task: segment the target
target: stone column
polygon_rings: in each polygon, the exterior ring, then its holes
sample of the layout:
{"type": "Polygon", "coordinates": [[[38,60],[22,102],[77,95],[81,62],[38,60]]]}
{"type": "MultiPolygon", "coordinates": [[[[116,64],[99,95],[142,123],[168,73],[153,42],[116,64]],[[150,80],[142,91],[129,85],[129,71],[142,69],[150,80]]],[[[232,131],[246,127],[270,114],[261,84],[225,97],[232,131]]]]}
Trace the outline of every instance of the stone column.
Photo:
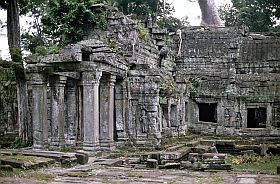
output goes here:
{"type": "Polygon", "coordinates": [[[110,150],[114,148],[114,107],[115,109],[114,100],[114,88],[116,80],[115,76],[110,75],[106,81],[103,81],[106,83],[101,85],[101,99],[100,103],[103,105],[100,107],[102,110],[100,113],[101,120],[100,123],[100,145],[102,149],[106,150],[110,150]]]}
{"type": "Polygon", "coordinates": [[[89,151],[94,151],[98,150],[99,144],[99,81],[102,75],[102,72],[95,72],[97,73],[89,72],[85,72],[82,74],[83,96],[83,112],[84,134],[84,139],[83,146],[84,150],[89,151]]]}
{"type": "Polygon", "coordinates": [[[65,87],[67,79],[67,77],[61,76],[60,76],[53,79],[55,80],[51,82],[51,120],[52,132],[51,145],[53,149],[57,149],[57,148],[65,145],[64,129],[65,125],[65,109],[64,111],[65,105],[64,99],[65,97],[65,87]]]}
{"type": "Polygon", "coordinates": [[[33,73],[32,75],[31,73],[32,81],[32,111],[33,132],[33,148],[36,149],[42,149],[46,146],[47,142],[48,135],[47,116],[47,87],[43,75],[42,75],[38,73],[33,73]]]}
{"type": "Polygon", "coordinates": [[[77,130],[76,132],[77,120],[77,88],[76,81],[72,80],[69,80],[67,84],[67,92],[66,90],[67,98],[66,96],[67,102],[67,111],[66,122],[66,126],[67,130],[66,131],[67,135],[67,139],[66,142],[68,145],[75,146],[76,144],[76,136],[77,130]]]}

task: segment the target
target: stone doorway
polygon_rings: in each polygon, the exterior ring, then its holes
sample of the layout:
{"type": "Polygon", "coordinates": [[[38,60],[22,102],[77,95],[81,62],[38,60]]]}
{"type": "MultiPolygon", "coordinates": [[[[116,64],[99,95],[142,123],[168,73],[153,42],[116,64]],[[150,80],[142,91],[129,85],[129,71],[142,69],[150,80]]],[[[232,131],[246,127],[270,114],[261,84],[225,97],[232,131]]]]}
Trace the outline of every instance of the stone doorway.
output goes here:
{"type": "Polygon", "coordinates": [[[267,115],[266,108],[247,108],[247,128],[266,128],[266,123],[267,115]]]}
{"type": "Polygon", "coordinates": [[[217,103],[200,103],[198,104],[199,110],[199,121],[208,122],[217,123],[217,103]]]}

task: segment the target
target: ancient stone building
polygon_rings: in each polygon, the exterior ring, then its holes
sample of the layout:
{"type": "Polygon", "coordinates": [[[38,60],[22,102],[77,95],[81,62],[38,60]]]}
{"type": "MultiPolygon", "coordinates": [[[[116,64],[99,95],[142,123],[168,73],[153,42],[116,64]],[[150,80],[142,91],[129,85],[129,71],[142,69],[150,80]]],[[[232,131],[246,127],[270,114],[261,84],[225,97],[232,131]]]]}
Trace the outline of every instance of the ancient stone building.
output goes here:
{"type": "Polygon", "coordinates": [[[33,130],[33,147],[40,149],[46,148],[57,149],[66,146],[80,146],[86,151],[110,150],[128,140],[138,144],[156,147],[160,145],[162,138],[183,135],[190,129],[203,133],[209,133],[239,135],[253,135],[280,136],[280,118],[280,67],[280,37],[248,34],[243,29],[233,28],[210,28],[194,27],[182,29],[176,33],[167,33],[149,22],[138,23],[118,12],[114,12],[108,17],[108,30],[90,29],[86,38],[81,42],[67,46],[60,53],[36,58],[32,57],[28,59],[26,71],[30,79],[29,83],[32,90],[31,102],[33,130]]]}

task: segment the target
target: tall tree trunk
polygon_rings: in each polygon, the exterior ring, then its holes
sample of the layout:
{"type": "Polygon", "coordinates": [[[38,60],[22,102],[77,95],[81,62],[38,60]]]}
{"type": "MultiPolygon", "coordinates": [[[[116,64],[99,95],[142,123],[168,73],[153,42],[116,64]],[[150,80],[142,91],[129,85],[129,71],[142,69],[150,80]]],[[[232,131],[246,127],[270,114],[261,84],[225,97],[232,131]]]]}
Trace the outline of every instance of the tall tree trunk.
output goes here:
{"type": "Polygon", "coordinates": [[[19,0],[8,0],[7,3],[7,25],[8,41],[9,49],[13,62],[15,62],[14,67],[17,85],[17,90],[18,112],[19,135],[22,142],[26,143],[32,139],[32,135],[31,131],[30,120],[28,112],[28,96],[27,83],[23,65],[21,53],[20,48],[20,35],[19,12],[19,0]]]}
{"type": "Polygon", "coordinates": [[[201,10],[202,15],[202,19],[201,24],[203,26],[220,26],[221,24],[221,20],[219,16],[217,8],[214,0],[198,0],[199,5],[201,10]]]}

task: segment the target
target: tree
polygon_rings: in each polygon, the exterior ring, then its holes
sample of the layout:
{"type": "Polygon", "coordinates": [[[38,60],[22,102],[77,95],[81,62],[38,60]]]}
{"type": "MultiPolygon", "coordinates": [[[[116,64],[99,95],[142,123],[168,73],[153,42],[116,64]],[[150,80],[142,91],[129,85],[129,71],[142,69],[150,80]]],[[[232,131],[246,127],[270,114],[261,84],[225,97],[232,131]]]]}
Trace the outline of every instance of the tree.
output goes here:
{"type": "Polygon", "coordinates": [[[52,37],[54,41],[59,43],[62,46],[71,43],[77,42],[81,40],[85,34],[86,29],[92,29],[92,26],[97,26],[104,29],[106,28],[107,20],[107,13],[105,9],[103,9],[104,5],[102,0],[50,0],[47,5],[46,12],[42,18],[43,28],[44,33],[52,37]]]}
{"type": "Polygon", "coordinates": [[[134,14],[139,16],[143,15],[148,16],[150,15],[155,16],[155,14],[161,9],[158,7],[163,6],[163,2],[159,0],[116,0],[117,4],[117,6],[123,13],[127,15],[130,14],[134,14]]]}
{"type": "Polygon", "coordinates": [[[228,5],[220,9],[221,16],[224,21],[226,26],[238,26],[245,25],[249,27],[250,31],[260,32],[269,31],[280,31],[279,27],[275,27],[276,20],[280,18],[280,1],[276,0],[257,0],[259,1],[251,0],[232,0],[232,6],[228,5]]]}
{"type": "Polygon", "coordinates": [[[29,23],[29,27],[30,26],[26,32],[22,33],[21,38],[21,43],[24,49],[31,52],[33,54],[37,53],[37,48],[44,46],[49,46],[48,41],[46,36],[43,32],[43,26],[41,20],[45,12],[47,1],[48,0],[31,0],[33,1],[27,0],[21,0],[20,5],[20,14],[32,18],[32,22],[29,23]]]}
{"type": "Polygon", "coordinates": [[[215,4],[214,0],[198,0],[199,5],[201,10],[202,16],[202,18],[201,25],[206,26],[220,26],[221,24],[221,22],[216,5],[215,4]]]}
{"type": "Polygon", "coordinates": [[[27,143],[30,140],[32,140],[31,128],[30,119],[28,113],[28,98],[27,83],[23,65],[20,44],[20,35],[19,12],[19,1],[17,0],[1,1],[1,8],[7,8],[7,25],[8,41],[9,49],[12,61],[10,65],[13,67],[15,74],[17,85],[17,90],[18,112],[19,134],[20,139],[23,143],[27,143]]]}

